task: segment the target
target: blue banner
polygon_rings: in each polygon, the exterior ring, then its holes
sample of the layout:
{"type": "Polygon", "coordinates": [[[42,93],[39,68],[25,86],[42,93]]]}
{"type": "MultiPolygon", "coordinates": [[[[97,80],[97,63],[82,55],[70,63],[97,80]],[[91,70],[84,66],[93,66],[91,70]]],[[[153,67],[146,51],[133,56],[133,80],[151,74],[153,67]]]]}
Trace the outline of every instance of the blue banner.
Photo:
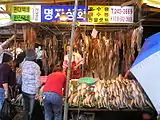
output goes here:
{"type": "MultiPolygon", "coordinates": [[[[71,22],[73,20],[74,6],[56,6],[42,5],[41,8],[41,22],[60,22],[60,21],[59,17],[63,14],[68,16],[68,20],[65,22],[71,22]]],[[[77,19],[77,21],[82,22],[87,22],[87,18],[85,18],[85,15],[88,10],[88,7],[82,6],[78,6],[77,19]]]]}

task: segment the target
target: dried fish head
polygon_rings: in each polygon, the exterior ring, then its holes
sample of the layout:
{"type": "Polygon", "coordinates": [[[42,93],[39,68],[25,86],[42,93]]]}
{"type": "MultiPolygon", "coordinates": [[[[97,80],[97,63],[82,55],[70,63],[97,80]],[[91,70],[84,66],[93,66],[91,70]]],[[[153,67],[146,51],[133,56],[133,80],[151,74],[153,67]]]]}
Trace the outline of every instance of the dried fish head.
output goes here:
{"type": "Polygon", "coordinates": [[[88,87],[88,85],[89,84],[85,83],[80,84],[82,85],[82,88],[80,89],[84,89],[88,87]]]}

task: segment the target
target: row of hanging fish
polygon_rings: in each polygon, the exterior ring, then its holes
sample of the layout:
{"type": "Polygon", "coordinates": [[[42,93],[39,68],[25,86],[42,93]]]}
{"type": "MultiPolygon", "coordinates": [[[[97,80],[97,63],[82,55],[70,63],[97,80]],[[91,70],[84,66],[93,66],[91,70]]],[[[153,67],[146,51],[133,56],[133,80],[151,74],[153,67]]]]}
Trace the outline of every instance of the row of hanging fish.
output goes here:
{"type": "Polygon", "coordinates": [[[123,29],[118,31],[102,32],[98,32],[98,34],[96,38],[91,37],[90,33],[88,34],[84,32],[81,32],[79,29],[77,33],[76,33],[79,38],[76,37],[75,41],[74,42],[74,46],[79,46],[75,48],[79,49],[78,50],[80,54],[81,53],[85,60],[85,65],[87,69],[85,71],[85,76],[99,77],[101,79],[107,79],[114,78],[120,74],[125,74],[129,69],[134,61],[136,56],[140,50],[141,49],[142,39],[143,27],[139,26],[141,27],[139,27],[135,29],[123,29]]]}
{"type": "Polygon", "coordinates": [[[23,29],[23,36],[25,45],[25,49],[32,48],[36,47],[35,46],[35,44],[38,40],[38,36],[44,36],[44,39],[40,41],[42,42],[40,43],[43,47],[42,46],[43,52],[42,57],[42,61],[44,72],[45,75],[49,75],[48,74],[51,70],[50,71],[51,67],[50,66],[55,63],[58,58],[57,59],[58,49],[58,41],[55,35],[46,33],[46,32],[41,31],[39,29],[35,29],[33,26],[29,25],[24,25],[22,31],[23,29]],[[40,32],[38,33],[39,30],[40,32]],[[39,35],[40,34],[42,35],[39,35]]]}
{"type": "Polygon", "coordinates": [[[55,63],[58,58],[57,59],[58,49],[58,41],[55,35],[51,36],[46,36],[44,40],[44,45],[43,54],[42,59],[43,57],[42,61],[43,59],[43,66],[45,73],[46,76],[49,72],[51,68],[50,68],[52,64],[56,64],[55,63]]]}
{"type": "Polygon", "coordinates": [[[70,83],[68,101],[69,105],[72,106],[76,107],[80,106],[84,107],[105,108],[110,110],[115,109],[127,108],[130,109],[142,109],[145,107],[152,107],[152,106],[143,92],[139,86],[139,84],[134,80],[129,80],[119,76],[120,77],[116,77],[116,79],[104,80],[99,80],[93,85],[89,85],[86,83],[79,84],[75,85],[70,83]]]}
{"type": "Polygon", "coordinates": [[[24,25],[22,28],[23,33],[23,37],[25,45],[25,49],[32,48],[34,48],[35,42],[36,44],[37,36],[36,30],[37,29],[33,28],[33,26],[29,25],[24,25]]]}

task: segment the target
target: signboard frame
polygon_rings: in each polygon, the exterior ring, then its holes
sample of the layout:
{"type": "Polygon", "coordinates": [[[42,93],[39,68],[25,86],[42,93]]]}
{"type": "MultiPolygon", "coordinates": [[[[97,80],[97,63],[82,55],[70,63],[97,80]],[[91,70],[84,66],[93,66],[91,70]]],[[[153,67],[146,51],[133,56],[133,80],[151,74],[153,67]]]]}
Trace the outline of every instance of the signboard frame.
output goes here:
{"type": "MultiPolygon", "coordinates": [[[[68,5],[57,5],[59,6],[51,5],[13,5],[12,12],[12,20],[16,23],[25,23],[29,22],[40,23],[45,23],[64,24],[71,24],[73,19],[74,6],[68,5]],[[67,15],[68,19],[69,20],[63,21],[61,21],[59,17],[62,15],[67,15]]],[[[118,6],[113,6],[95,5],[89,6],[91,5],[87,6],[79,6],[78,9],[77,18],[77,22],[81,25],[85,24],[86,25],[96,25],[111,24],[115,23],[116,24],[127,24],[134,23],[134,7],[132,6],[122,6],[124,7],[118,6]],[[86,19],[85,17],[86,15],[86,19]]]]}

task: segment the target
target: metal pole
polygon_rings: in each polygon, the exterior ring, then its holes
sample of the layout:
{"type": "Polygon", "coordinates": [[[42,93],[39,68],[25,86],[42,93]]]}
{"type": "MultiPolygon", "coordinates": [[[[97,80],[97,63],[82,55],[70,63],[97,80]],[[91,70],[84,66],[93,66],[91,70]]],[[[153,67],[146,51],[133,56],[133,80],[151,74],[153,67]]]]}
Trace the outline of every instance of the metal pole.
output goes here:
{"type": "Polygon", "coordinates": [[[16,38],[17,32],[17,27],[15,23],[14,28],[14,32],[15,30],[14,36],[15,34],[14,41],[14,59],[16,59],[16,53],[17,55],[16,51],[17,45],[16,46],[17,42],[16,38]]]}
{"type": "MultiPolygon", "coordinates": [[[[84,77],[85,72],[85,68],[86,56],[87,52],[86,54],[85,49],[87,47],[84,47],[84,42],[83,45],[83,49],[82,47],[83,56],[82,54],[84,61],[84,63],[82,65],[82,77],[84,77]]],[[[88,5],[88,0],[85,0],[85,8],[87,11],[88,5]]],[[[87,21],[88,18],[88,14],[86,10],[85,18],[87,21]]],[[[86,24],[84,28],[84,29],[86,35],[86,26],[87,28],[86,24]]]]}
{"type": "Polygon", "coordinates": [[[63,120],[67,120],[68,118],[68,100],[67,102],[69,87],[69,83],[70,79],[71,69],[72,61],[71,63],[72,59],[73,47],[73,42],[75,38],[75,27],[77,15],[78,4],[78,0],[75,0],[74,12],[72,25],[72,29],[70,43],[69,58],[69,64],[67,74],[66,89],[65,95],[64,110],[64,115],[63,120]]]}
{"type": "Polygon", "coordinates": [[[142,20],[141,22],[142,16],[142,1],[140,0],[138,0],[138,21],[140,21],[139,24],[140,27],[142,24],[142,20]]]}

